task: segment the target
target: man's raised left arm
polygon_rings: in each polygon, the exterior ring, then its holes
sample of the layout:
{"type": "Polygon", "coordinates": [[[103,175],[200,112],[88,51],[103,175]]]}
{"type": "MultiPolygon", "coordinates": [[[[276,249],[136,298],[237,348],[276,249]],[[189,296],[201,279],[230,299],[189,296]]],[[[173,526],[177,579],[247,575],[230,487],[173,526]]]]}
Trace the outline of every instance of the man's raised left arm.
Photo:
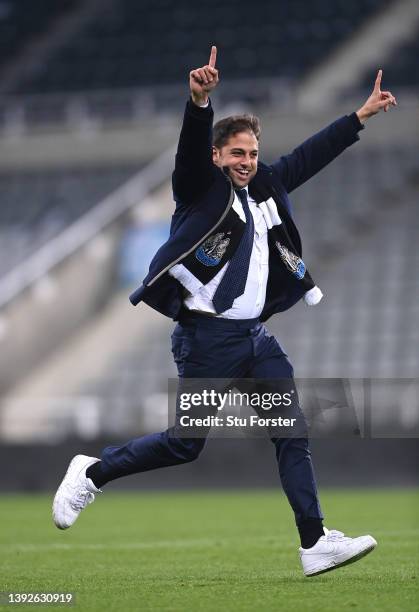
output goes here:
{"type": "Polygon", "coordinates": [[[358,132],[364,128],[364,124],[369,118],[383,110],[387,112],[391,106],[397,106],[396,99],[390,91],[381,91],[381,85],[382,71],[379,69],[372,93],[359,110],[348,116],[344,116],[331,124],[304,142],[290,154],[283,156],[276,162],[272,166],[280,175],[283,184],[287,192],[291,192],[313,176],[334,159],[348,147],[359,139],[358,132]]]}

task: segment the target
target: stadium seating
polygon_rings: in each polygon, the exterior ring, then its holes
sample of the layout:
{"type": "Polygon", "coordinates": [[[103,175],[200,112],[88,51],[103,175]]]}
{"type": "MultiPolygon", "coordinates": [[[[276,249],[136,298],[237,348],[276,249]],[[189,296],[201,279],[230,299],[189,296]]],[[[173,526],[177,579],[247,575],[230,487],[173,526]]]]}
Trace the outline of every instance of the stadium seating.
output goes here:
{"type": "Polygon", "coordinates": [[[34,37],[39,35],[46,31],[54,19],[67,11],[77,4],[78,0],[61,0],[58,2],[55,0],[36,0],[36,3],[31,0],[3,0],[0,3],[0,67],[15,56],[23,47],[29,44],[34,37]]]}
{"type": "Polygon", "coordinates": [[[16,171],[12,173],[0,174],[0,191],[2,195],[2,205],[0,209],[0,276],[5,273],[76,219],[123,182],[139,168],[128,167],[108,169],[104,168],[70,169],[49,171],[16,171]]]}
{"type": "Polygon", "coordinates": [[[108,4],[75,37],[18,87],[17,93],[82,91],[114,88],[119,89],[178,82],[185,79],[185,70],[206,61],[209,47],[214,43],[220,46],[219,67],[224,77],[237,79],[252,76],[257,66],[257,77],[280,77],[293,79],[299,77],[347,37],[375,11],[387,5],[392,0],[340,0],[332,3],[327,0],[284,0],[280,2],[270,0],[263,5],[263,10],[256,10],[252,0],[216,0],[209,5],[181,0],[175,3],[168,0],[118,0],[108,4]]]}
{"type": "Polygon", "coordinates": [[[346,151],[342,157],[336,160],[324,171],[291,194],[294,207],[294,214],[302,231],[304,250],[312,256],[321,257],[326,256],[329,247],[335,255],[340,250],[344,253],[350,240],[370,222],[369,215],[374,212],[377,206],[377,186],[379,186],[380,202],[384,199],[385,194],[390,194],[404,187],[405,175],[414,170],[416,153],[414,149],[397,147],[391,149],[383,147],[373,151],[361,147],[346,151]]]}
{"type": "Polygon", "coordinates": [[[295,192],[293,199],[308,263],[313,261],[312,272],[325,294],[323,304],[308,311],[302,306],[276,319],[272,326],[287,346],[300,376],[404,377],[416,376],[418,366],[417,347],[418,286],[411,273],[419,264],[418,255],[411,250],[416,241],[418,214],[412,195],[405,192],[413,175],[417,156],[414,147],[403,149],[348,152],[323,173],[295,192]],[[296,328],[303,332],[295,335],[296,328]]]}

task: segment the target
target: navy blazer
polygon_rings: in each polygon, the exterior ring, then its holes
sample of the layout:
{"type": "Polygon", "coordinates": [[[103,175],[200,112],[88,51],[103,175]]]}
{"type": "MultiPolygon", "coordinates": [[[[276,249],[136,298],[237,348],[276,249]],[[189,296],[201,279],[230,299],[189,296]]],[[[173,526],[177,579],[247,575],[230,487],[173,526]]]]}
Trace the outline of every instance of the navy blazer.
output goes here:
{"type": "MultiPolygon", "coordinates": [[[[212,136],[213,114],[211,103],[205,108],[198,107],[190,99],[186,106],[172,180],[173,191],[176,207],[172,218],[169,239],[160,248],[152,259],[148,274],[139,288],[131,294],[130,301],[135,305],[142,301],[174,320],[178,318],[183,302],[183,287],[177,280],[168,274],[168,270],[186,257],[213,232],[229,212],[234,200],[234,190],[232,182],[223,170],[212,162],[212,136]]],[[[257,173],[249,184],[249,194],[258,201],[271,197],[275,200],[280,217],[285,224],[294,245],[301,256],[301,243],[298,231],[292,219],[291,205],[288,194],[318,172],[349,146],[359,140],[358,131],[364,127],[355,113],[337,120],[304,142],[290,154],[282,157],[270,166],[259,161],[257,173]]],[[[290,286],[289,274],[285,279],[281,266],[275,266],[275,255],[270,248],[268,283],[265,304],[261,317],[263,322],[273,314],[291,308],[303,295],[306,289],[296,280],[290,286]],[[287,291],[282,290],[287,283],[287,291]]]]}

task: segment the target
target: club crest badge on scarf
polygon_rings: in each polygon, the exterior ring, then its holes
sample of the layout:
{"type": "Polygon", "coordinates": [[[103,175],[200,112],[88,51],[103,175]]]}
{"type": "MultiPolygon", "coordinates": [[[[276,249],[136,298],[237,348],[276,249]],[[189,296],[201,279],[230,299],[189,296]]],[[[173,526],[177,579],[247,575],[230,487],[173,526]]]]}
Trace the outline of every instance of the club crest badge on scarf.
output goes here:
{"type": "Polygon", "coordinates": [[[225,253],[227,248],[230,243],[230,239],[225,232],[221,232],[209,237],[195,252],[195,257],[203,264],[207,266],[217,266],[225,253]]]}
{"type": "Polygon", "coordinates": [[[293,253],[285,246],[281,245],[279,241],[275,242],[282,260],[291,272],[297,279],[301,280],[304,276],[306,272],[306,267],[302,259],[293,253]]]}

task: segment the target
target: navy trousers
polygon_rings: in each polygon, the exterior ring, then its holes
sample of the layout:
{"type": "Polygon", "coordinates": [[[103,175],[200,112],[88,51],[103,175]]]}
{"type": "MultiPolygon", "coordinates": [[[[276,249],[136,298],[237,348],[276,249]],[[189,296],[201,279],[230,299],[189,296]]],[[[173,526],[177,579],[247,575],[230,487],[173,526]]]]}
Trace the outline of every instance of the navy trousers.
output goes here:
{"type": "MultiPolygon", "coordinates": [[[[229,320],[192,314],[182,318],[172,334],[172,350],[180,378],[197,378],[232,379],[236,378],[271,379],[293,378],[293,368],[277,341],[258,320],[229,320]]],[[[101,469],[110,480],[126,475],[189,462],[197,458],[205,445],[206,437],[185,438],[176,436],[175,428],[170,428],[165,431],[133,439],[121,446],[113,446],[103,449],[101,469]]],[[[319,503],[307,437],[292,437],[288,438],[272,437],[282,485],[295,515],[297,525],[308,518],[323,518],[319,503]]]]}

